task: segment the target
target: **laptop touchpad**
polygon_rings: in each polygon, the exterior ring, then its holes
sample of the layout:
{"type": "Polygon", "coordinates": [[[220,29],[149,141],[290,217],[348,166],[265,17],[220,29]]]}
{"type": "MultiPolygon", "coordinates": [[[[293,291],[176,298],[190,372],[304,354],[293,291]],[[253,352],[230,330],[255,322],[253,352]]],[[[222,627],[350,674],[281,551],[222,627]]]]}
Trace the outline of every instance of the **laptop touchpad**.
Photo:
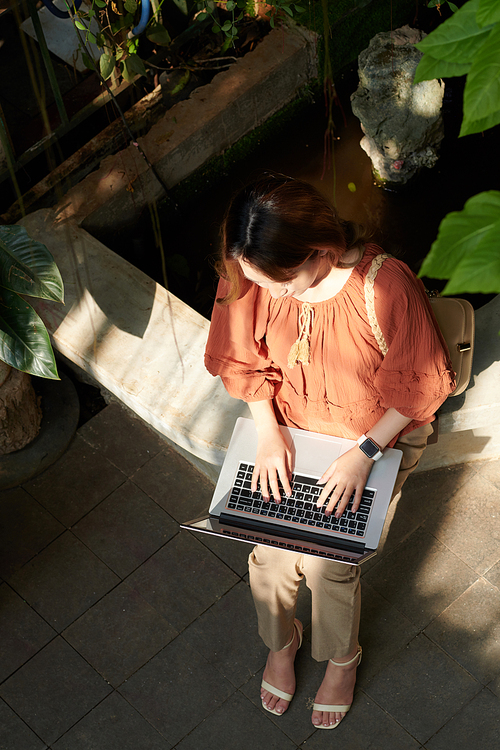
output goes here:
{"type": "Polygon", "coordinates": [[[294,471],[320,476],[340,454],[341,450],[341,443],[336,442],[330,438],[327,440],[320,437],[308,435],[304,436],[299,434],[293,437],[293,442],[295,450],[294,463],[294,471]]]}

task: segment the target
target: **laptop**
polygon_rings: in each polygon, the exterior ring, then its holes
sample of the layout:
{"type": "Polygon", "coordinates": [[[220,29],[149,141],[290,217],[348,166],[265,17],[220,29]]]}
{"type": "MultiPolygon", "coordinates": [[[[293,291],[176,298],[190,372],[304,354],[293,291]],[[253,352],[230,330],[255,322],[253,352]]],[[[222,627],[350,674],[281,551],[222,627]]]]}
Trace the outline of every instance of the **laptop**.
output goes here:
{"type": "Polygon", "coordinates": [[[352,510],[352,498],[341,519],[324,515],[325,506],[317,509],[315,501],[323,488],[316,482],[336,458],[356,445],[356,441],[280,426],[283,435],[292,452],[292,497],[287,499],[282,491],[281,503],[276,503],[271,495],[270,502],[264,502],[260,493],[251,491],[250,484],[257,448],[257,433],[253,419],[239,418],[236,423],[214,493],[208,514],[181,525],[185,529],[249,543],[279,548],[356,566],[375,555],[386,517],[402,456],[401,450],[385,448],[382,458],[375,462],[367,482],[359,509],[355,514],[352,510]]]}

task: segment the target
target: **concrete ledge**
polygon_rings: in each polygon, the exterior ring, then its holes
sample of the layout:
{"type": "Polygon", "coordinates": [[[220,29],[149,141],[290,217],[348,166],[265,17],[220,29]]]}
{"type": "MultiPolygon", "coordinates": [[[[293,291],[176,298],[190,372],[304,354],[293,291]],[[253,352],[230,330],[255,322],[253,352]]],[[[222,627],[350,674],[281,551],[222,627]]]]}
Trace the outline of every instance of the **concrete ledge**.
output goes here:
{"type": "MultiPolygon", "coordinates": [[[[284,30],[276,29],[270,32],[254,50],[238,60],[231,68],[216,75],[211,83],[194,91],[188,100],[178,103],[142,138],[138,141],[167,189],[181,181],[213,156],[220,153],[263,122],[295,97],[306,83],[318,76],[315,46],[316,35],[295,25],[284,30]]],[[[98,169],[69,191],[56,207],[58,221],[71,219],[93,234],[103,226],[107,231],[134,223],[148,203],[165,197],[165,190],[135,146],[131,146],[104,159],[98,169]]]]}
{"type": "Polygon", "coordinates": [[[28,216],[21,222],[32,237],[46,244],[59,266],[65,285],[65,306],[37,299],[35,306],[47,325],[55,348],[65,357],[83,370],[155,429],[188,453],[213,467],[199,466],[213,478],[217,476],[216,465],[220,464],[236,418],[248,414],[247,406],[228,397],[219,379],[213,378],[204,368],[203,357],[209,322],[177,298],[74,224],[55,224],[54,211],[43,209],[28,216]]]}

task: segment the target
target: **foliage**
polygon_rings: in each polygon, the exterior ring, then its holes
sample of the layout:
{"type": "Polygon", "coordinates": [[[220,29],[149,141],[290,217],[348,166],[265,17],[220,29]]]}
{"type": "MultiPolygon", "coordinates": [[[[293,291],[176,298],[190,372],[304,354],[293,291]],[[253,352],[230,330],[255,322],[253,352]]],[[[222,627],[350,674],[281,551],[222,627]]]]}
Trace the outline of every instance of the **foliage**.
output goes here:
{"type": "MultiPolygon", "coordinates": [[[[142,0],[91,0],[90,6],[82,6],[75,13],[71,6],[71,0],[65,0],[77,30],[82,33],[83,48],[82,55],[85,65],[90,69],[95,69],[96,64],[88,54],[87,42],[95,44],[100,49],[99,72],[103,79],[107,80],[115,74],[121,76],[128,81],[133,81],[136,75],[146,75],[146,67],[138,52],[139,36],[132,35],[132,30],[138,26],[142,0]]],[[[237,24],[243,19],[249,4],[247,0],[199,0],[195,5],[196,12],[191,20],[195,24],[210,18],[214,22],[211,28],[214,34],[222,33],[226,38],[221,48],[222,54],[233,44],[239,34],[237,24]],[[219,16],[219,8],[223,8],[231,14],[230,18],[222,21],[219,16]]],[[[161,22],[161,4],[153,14],[144,31],[147,38],[156,45],[169,46],[172,41],[168,32],[161,22]]],[[[301,13],[306,10],[292,0],[270,0],[269,5],[270,26],[274,27],[277,14],[283,13],[291,17],[296,13],[301,13]]]]}
{"type": "Polygon", "coordinates": [[[451,77],[468,74],[464,92],[464,116],[460,133],[461,136],[480,132],[500,123],[500,3],[496,0],[469,0],[461,8],[416,46],[424,54],[415,74],[415,83],[434,78],[451,77]]]}
{"type": "MultiPolygon", "coordinates": [[[[500,3],[496,0],[469,0],[461,8],[416,46],[424,53],[416,72],[414,83],[433,78],[450,77],[466,75],[463,106],[463,120],[460,132],[461,137],[483,131],[500,123],[500,3]]],[[[419,273],[434,278],[449,279],[444,291],[445,295],[467,292],[500,293],[500,191],[488,191],[472,197],[465,205],[463,211],[448,214],[441,223],[437,237],[419,273]]]]}
{"type": "Polygon", "coordinates": [[[467,201],[462,211],[449,213],[440,224],[438,236],[424,262],[420,271],[420,275],[449,280],[443,292],[445,294],[456,294],[465,292],[500,293],[500,257],[498,236],[500,236],[500,191],[487,191],[474,196],[467,201]]]}
{"type": "MultiPolygon", "coordinates": [[[[90,42],[96,45],[101,52],[99,63],[100,74],[104,80],[108,80],[116,71],[127,81],[132,82],[136,75],[146,75],[146,69],[143,61],[138,53],[139,36],[129,36],[129,32],[138,25],[139,19],[140,2],[136,0],[125,0],[119,3],[112,0],[92,0],[89,6],[81,5],[79,10],[73,13],[69,0],[65,0],[75,26],[82,34],[85,45],[82,54],[83,61],[89,69],[95,69],[95,62],[90,58],[86,44],[90,42]]],[[[152,14],[144,32],[147,38],[157,45],[168,46],[171,40],[167,30],[160,22],[159,9],[152,14]]]]}
{"type": "Polygon", "coordinates": [[[63,283],[58,269],[52,256],[45,245],[30,238],[24,226],[0,226],[0,359],[16,369],[38,376],[54,379],[58,379],[57,367],[47,331],[43,322],[30,304],[24,299],[24,295],[60,302],[64,301],[63,283]]]}
{"type": "MultiPolygon", "coordinates": [[[[196,17],[201,20],[209,15],[214,22],[211,30],[215,33],[222,31],[226,36],[226,49],[238,35],[237,24],[244,16],[247,5],[247,0],[222,0],[218,3],[232,14],[232,18],[220,25],[214,14],[215,5],[213,0],[201,0],[202,12],[196,17]]],[[[271,0],[266,4],[269,5],[270,26],[274,28],[276,15],[281,11],[292,17],[297,13],[301,13],[306,10],[295,2],[288,0],[271,0]]]]}

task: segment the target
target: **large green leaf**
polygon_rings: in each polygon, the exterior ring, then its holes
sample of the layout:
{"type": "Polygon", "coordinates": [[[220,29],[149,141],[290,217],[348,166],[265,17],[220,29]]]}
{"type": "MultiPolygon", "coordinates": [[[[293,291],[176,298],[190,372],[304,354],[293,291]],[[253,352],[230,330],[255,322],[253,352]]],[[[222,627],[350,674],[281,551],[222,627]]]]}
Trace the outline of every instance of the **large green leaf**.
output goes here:
{"type": "Polygon", "coordinates": [[[480,120],[471,119],[466,115],[464,115],[459,136],[461,137],[472,134],[482,132],[500,123],[500,108],[497,111],[484,118],[478,119],[480,120]]]}
{"type": "Polygon", "coordinates": [[[450,279],[444,290],[445,295],[467,292],[476,292],[491,293],[500,292],[500,191],[488,191],[477,195],[468,200],[461,212],[452,212],[443,219],[439,228],[438,236],[422,266],[419,275],[434,278],[450,279]]]}
{"type": "Polygon", "coordinates": [[[466,4],[420,42],[415,45],[421,52],[430,54],[433,58],[463,64],[472,61],[477,50],[484,42],[491,29],[491,26],[480,28],[477,23],[476,16],[479,0],[470,0],[466,4]]]}
{"type": "Polygon", "coordinates": [[[468,120],[473,116],[474,120],[485,118],[498,110],[500,99],[500,23],[490,33],[484,43],[478,51],[472,64],[467,78],[464,93],[464,117],[468,120]]]}
{"type": "Polygon", "coordinates": [[[500,244],[499,240],[500,222],[500,216],[499,221],[488,231],[482,236],[473,253],[466,254],[443,290],[444,294],[454,295],[466,292],[473,293],[483,293],[487,294],[500,292],[500,244]]]}
{"type": "Polygon", "coordinates": [[[424,54],[419,63],[416,70],[414,80],[414,84],[427,80],[443,78],[456,77],[464,75],[471,69],[471,63],[456,63],[437,59],[428,54],[424,54]]]}
{"type": "Polygon", "coordinates": [[[499,0],[480,0],[476,18],[478,25],[482,27],[494,23],[500,22],[500,4],[499,0]]]}
{"type": "MultiPolygon", "coordinates": [[[[166,28],[161,24],[155,21],[146,29],[146,35],[149,40],[158,45],[164,46],[168,46],[170,44],[171,40],[170,36],[166,28]]],[[[199,15],[196,20],[200,20],[199,15]]]]}
{"type": "Polygon", "coordinates": [[[32,239],[24,227],[16,226],[0,226],[0,286],[19,293],[60,302],[64,301],[63,283],[58,269],[52,256],[45,245],[32,239]]]}
{"type": "Polygon", "coordinates": [[[6,289],[0,289],[0,359],[17,369],[34,375],[52,379],[58,379],[57,367],[47,331],[41,319],[29,303],[14,293],[6,289]]]}
{"type": "Polygon", "coordinates": [[[106,80],[111,77],[116,65],[116,61],[115,56],[107,53],[103,53],[100,58],[100,70],[102,78],[106,80]]]}

